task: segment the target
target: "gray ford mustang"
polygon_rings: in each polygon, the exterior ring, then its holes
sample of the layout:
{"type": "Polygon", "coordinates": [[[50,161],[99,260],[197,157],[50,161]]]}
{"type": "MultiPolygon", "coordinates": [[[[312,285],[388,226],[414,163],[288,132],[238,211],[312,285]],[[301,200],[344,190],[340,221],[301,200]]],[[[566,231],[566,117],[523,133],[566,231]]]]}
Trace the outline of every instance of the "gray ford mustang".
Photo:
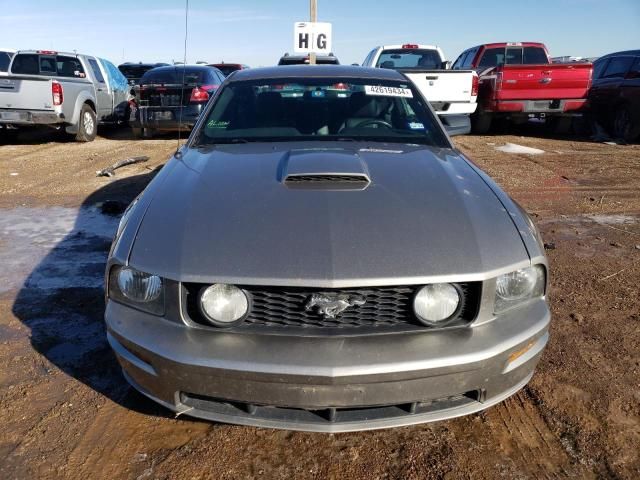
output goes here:
{"type": "Polygon", "coordinates": [[[528,382],[548,340],[550,313],[546,298],[547,264],[538,232],[525,212],[454,146],[426,100],[402,74],[392,70],[339,66],[295,66],[238,71],[228,77],[202,114],[189,139],[124,213],[109,257],[106,275],[106,321],[108,339],[129,382],[140,392],[176,412],[222,422],[300,430],[331,432],[384,428],[450,418],[485,409],[514,394],[528,382]]]}

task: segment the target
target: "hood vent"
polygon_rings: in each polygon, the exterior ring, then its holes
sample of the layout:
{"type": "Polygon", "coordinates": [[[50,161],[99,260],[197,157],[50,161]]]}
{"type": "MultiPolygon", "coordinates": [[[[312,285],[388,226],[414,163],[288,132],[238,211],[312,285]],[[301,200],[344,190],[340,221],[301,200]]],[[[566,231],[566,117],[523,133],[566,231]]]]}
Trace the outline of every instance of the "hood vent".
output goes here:
{"type": "Polygon", "coordinates": [[[315,188],[338,189],[365,189],[370,183],[368,176],[361,174],[325,173],[308,173],[306,174],[291,174],[286,177],[284,183],[288,186],[294,188],[315,188]]]}
{"type": "Polygon", "coordinates": [[[341,149],[316,148],[318,149],[294,150],[284,155],[279,166],[278,179],[289,188],[336,190],[364,190],[371,182],[366,165],[357,152],[341,149]]]}

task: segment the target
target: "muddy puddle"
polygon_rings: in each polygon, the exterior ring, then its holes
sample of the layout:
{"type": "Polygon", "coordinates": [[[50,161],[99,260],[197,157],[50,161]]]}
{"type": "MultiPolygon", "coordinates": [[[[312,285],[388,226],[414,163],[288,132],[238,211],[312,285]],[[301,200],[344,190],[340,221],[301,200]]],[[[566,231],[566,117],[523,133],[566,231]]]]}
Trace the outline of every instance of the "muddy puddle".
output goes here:
{"type": "Polygon", "coordinates": [[[83,208],[47,207],[28,208],[23,206],[18,208],[0,210],[0,263],[3,267],[0,271],[0,294],[25,286],[29,288],[48,289],[71,288],[76,286],[99,288],[102,283],[102,274],[109,245],[117,227],[118,217],[102,214],[98,207],[83,208]]]}

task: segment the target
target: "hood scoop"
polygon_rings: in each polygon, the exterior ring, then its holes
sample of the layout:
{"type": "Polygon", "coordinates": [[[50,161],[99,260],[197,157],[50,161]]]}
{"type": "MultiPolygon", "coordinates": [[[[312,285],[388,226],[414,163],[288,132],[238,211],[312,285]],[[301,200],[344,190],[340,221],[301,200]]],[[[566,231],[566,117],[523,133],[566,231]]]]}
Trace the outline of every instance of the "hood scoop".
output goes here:
{"type": "Polygon", "coordinates": [[[325,189],[333,190],[340,189],[363,190],[371,183],[370,177],[363,159],[355,152],[349,152],[342,150],[337,150],[321,149],[323,150],[299,151],[292,151],[285,155],[281,163],[279,180],[290,188],[325,189]]]}

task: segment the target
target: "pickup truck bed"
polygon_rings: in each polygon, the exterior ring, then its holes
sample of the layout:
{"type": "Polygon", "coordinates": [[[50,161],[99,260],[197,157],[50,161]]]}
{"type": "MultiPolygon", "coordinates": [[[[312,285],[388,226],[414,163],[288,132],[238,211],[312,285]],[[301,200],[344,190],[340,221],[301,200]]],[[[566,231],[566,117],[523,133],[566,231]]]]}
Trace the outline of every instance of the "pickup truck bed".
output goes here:
{"type": "Polygon", "coordinates": [[[391,45],[375,47],[364,60],[362,65],[368,67],[393,69],[402,73],[415,85],[429,102],[446,127],[456,126],[456,130],[461,133],[465,130],[461,127],[467,124],[467,134],[471,127],[469,117],[477,108],[476,102],[478,82],[478,75],[473,69],[467,69],[454,71],[449,69],[449,63],[445,60],[442,50],[436,46],[413,44],[391,45]]]}
{"type": "Polygon", "coordinates": [[[53,84],[58,82],[50,78],[42,77],[13,75],[9,77],[5,77],[0,80],[0,121],[20,125],[45,124],[49,125],[66,122],[62,109],[62,105],[53,105],[53,84]]]}
{"type": "Polygon", "coordinates": [[[471,68],[478,72],[479,81],[478,107],[472,118],[473,130],[477,133],[484,133],[489,130],[493,118],[500,116],[518,123],[526,122],[531,116],[550,118],[557,133],[567,129],[571,122],[570,116],[579,112],[585,107],[587,94],[591,83],[592,63],[552,64],[545,44],[534,42],[502,42],[481,45],[469,48],[460,55],[453,65],[454,70],[471,68]]]}
{"type": "Polygon", "coordinates": [[[480,95],[482,108],[486,111],[507,112],[560,112],[564,113],[579,110],[584,106],[591,79],[592,64],[588,63],[578,64],[568,64],[536,65],[505,65],[497,67],[486,74],[480,74],[480,95]]]}
{"type": "Polygon", "coordinates": [[[472,91],[475,83],[477,87],[477,74],[470,70],[435,70],[397,69],[412,81],[430,103],[438,115],[469,114],[473,113],[476,107],[475,96],[472,91]]]}

